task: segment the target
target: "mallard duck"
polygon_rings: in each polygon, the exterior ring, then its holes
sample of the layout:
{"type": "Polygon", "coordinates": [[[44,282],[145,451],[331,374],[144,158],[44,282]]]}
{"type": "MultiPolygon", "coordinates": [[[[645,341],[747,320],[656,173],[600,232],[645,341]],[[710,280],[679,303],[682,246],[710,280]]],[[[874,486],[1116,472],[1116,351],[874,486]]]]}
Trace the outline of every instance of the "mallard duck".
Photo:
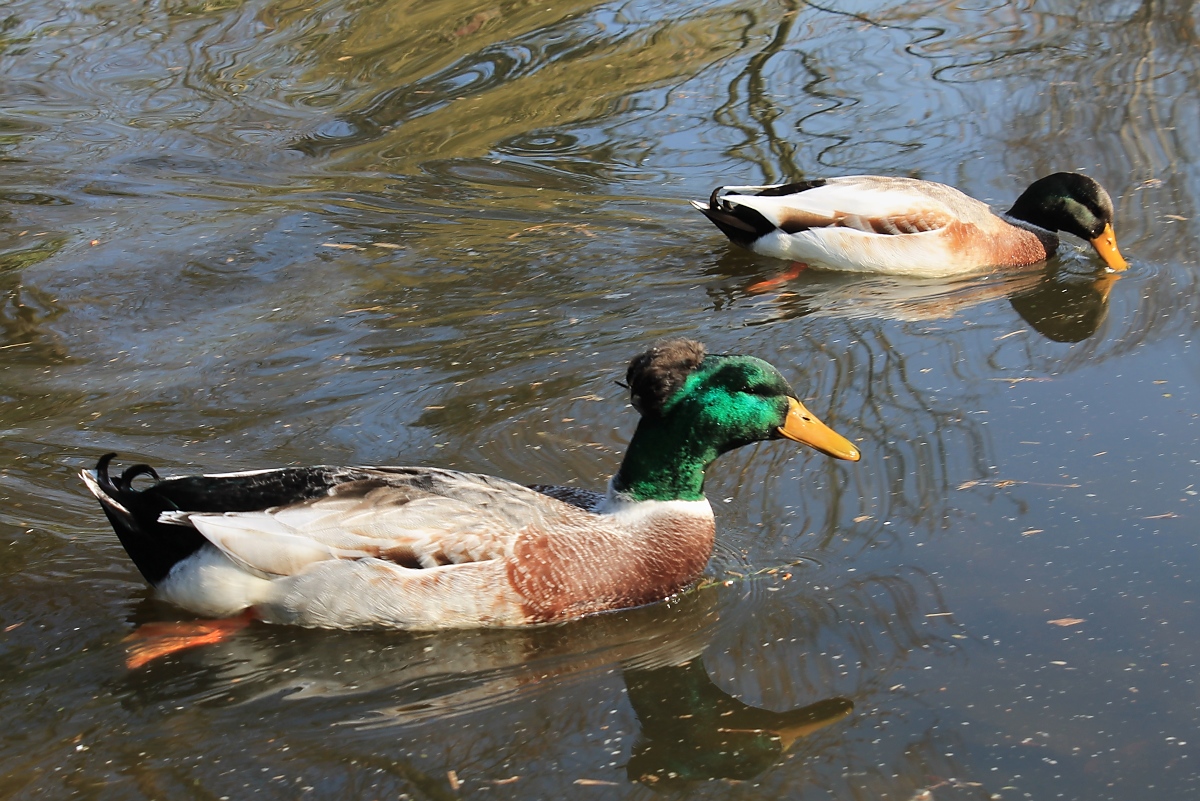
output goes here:
{"type": "Polygon", "coordinates": [[[786,437],[840,459],[858,460],[859,449],[808,413],[779,371],[764,361],[745,355],[706,355],[702,344],[672,339],[633,358],[625,379],[640,420],[620,467],[603,495],[569,487],[525,486],[495,477],[428,467],[304,467],[160,479],[148,465],[134,465],[115,478],[109,474],[112,453],[80,476],[96,497],[133,562],[162,598],[200,615],[220,618],[244,613],[265,621],[328,628],[392,627],[418,630],[538,624],[662,600],[697,580],[710,557],[714,539],[714,514],[702,492],[705,468],[723,452],[755,442],[786,437]],[[143,475],[154,481],[140,490],[133,485],[143,475]]]}
{"type": "Polygon", "coordinates": [[[901,177],[851,176],[771,186],[724,186],[714,190],[708,203],[692,203],[732,241],[755,252],[828,269],[938,277],[1033,264],[1052,256],[1059,246],[1058,230],[1089,240],[1109,268],[1120,272],[1128,267],[1117,247],[1112,225],[1113,206],[1108,194],[1096,181],[1084,175],[1060,172],[1040,179],[1030,185],[1006,214],[998,216],[985,204],[943,184],[901,177]]]}

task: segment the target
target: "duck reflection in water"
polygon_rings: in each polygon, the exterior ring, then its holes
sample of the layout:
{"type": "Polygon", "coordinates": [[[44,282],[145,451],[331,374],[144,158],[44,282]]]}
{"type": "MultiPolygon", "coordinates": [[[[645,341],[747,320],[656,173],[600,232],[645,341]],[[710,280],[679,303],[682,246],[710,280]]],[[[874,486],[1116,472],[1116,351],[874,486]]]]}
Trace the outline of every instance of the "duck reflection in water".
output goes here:
{"type": "MultiPolygon", "coordinates": [[[[720,689],[707,673],[702,655],[723,627],[720,608],[729,591],[711,585],[689,591],[671,602],[539,628],[418,633],[403,632],[348,632],[278,628],[254,623],[228,639],[153,662],[146,669],[122,675],[126,703],[153,705],[186,700],[208,706],[303,704],[302,714],[314,731],[338,727],[340,743],[351,749],[358,738],[376,744],[381,730],[415,726],[506,707],[510,714],[545,714],[540,696],[568,698],[559,718],[566,728],[552,727],[557,737],[566,737],[571,729],[594,733],[611,724],[606,711],[613,706],[594,695],[598,691],[617,702],[609,675],[618,668],[636,721],[627,769],[628,778],[659,790],[710,778],[748,779],[767,770],[803,738],[849,715],[854,705],[847,698],[831,697],[788,711],[776,712],[749,706],[720,689]]],[[[532,747],[480,731],[486,741],[470,746],[509,755],[513,749],[532,747]]],[[[131,622],[143,623],[160,609],[159,602],[147,601],[131,622]]],[[[747,669],[754,670],[756,653],[743,653],[747,669]]]]}
{"type": "MultiPolygon", "coordinates": [[[[1005,299],[1031,328],[1053,342],[1078,343],[1094,335],[1107,316],[1109,296],[1120,275],[1113,273],[1082,273],[1060,258],[1049,265],[1022,271],[982,275],[958,280],[929,279],[807,271],[776,288],[768,315],[754,322],[761,325],[808,316],[896,320],[912,322],[949,319],[990,302],[1005,299]]],[[[759,268],[739,253],[723,255],[714,273],[737,281],[709,291],[719,309],[737,302],[741,298],[763,294],[754,288],[760,281],[745,285],[746,278],[759,268]]]]}
{"type": "Polygon", "coordinates": [[[671,788],[693,781],[721,778],[743,780],[755,777],[774,764],[797,741],[851,714],[854,704],[847,698],[834,697],[782,713],[752,707],[725,693],[712,682],[699,656],[683,665],[623,672],[628,695],[641,727],[627,768],[629,779],[654,787],[671,788]]]}
{"type": "Polygon", "coordinates": [[[1120,276],[1111,274],[1097,276],[1079,275],[1063,270],[1053,274],[1031,289],[1011,295],[1009,301],[1015,311],[1039,333],[1051,341],[1065,343],[1081,342],[1094,335],[1107,316],[1109,295],[1113,286],[1120,276]]]}

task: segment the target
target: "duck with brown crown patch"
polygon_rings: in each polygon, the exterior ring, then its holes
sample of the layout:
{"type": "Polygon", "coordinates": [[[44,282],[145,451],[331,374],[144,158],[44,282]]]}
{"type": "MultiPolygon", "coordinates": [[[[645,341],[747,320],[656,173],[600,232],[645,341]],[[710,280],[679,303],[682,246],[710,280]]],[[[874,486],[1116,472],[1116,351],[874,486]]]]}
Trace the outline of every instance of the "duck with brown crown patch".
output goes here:
{"type": "Polygon", "coordinates": [[[708,355],[698,342],[671,339],[634,358],[626,376],[640,420],[620,468],[605,495],[561,487],[526,487],[494,477],[426,467],[311,467],[160,479],[151,468],[138,464],[114,479],[109,473],[110,453],[83,475],[136,565],[164,598],[201,615],[221,617],[245,612],[264,621],[330,628],[391,627],[421,629],[522,625],[547,622],[662,600],[698,579],[712,553],[714,514],[703,494],[704,470],[721,454],[748,443],[782,438],[802,442],[839,459],[858,460],[858,449],[807,412],[783,376],[767,362],[745,355],[708,355]],[[145,474],[153,482],[138,490],[132,482],[145,474]]]}

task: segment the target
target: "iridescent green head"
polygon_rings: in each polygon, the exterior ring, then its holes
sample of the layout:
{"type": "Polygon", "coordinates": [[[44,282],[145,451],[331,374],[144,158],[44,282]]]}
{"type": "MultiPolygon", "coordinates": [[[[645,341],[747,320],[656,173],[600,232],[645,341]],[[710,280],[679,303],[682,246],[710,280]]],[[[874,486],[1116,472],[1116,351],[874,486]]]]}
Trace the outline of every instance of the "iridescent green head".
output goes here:
{"type": "Polygon", "coordinates": [[[723,452],[761,440],[785,438],[805,443],[836,458],[858,460],[859,450],[808,412],[780,372],[762,359],[741,355],[706,355],[702,344],[681,338],[660,343],[634,359],[626,375],[634,406],[643,416],[613,486],[639,500],[696,500],[702,497],[704,469],[723,452]]]}

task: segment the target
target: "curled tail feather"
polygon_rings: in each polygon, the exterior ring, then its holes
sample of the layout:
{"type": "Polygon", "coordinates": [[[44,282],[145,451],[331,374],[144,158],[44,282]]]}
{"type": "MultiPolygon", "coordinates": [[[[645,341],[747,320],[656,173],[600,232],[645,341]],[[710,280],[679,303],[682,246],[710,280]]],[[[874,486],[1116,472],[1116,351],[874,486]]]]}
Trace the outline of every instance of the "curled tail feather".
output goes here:
{"type": "Polygon", "coordinates": [[[81,478],[98,500],[126,551],[147,581],[153,585],[158,585],[178,562],[194,553],[205,544],[205,539],[193,528],[177,525],[169,526],[158,521],[162,512],[172,510],[175,506],[164,493],[156,490],[162,480],[153,468],[145,464],[136,464],[126,468],[117,478],[110,475],[109,467],[116,453],[107,453],[99,459],[95,469],[81,471],[81,478]],[[155,483],[143,490],[134,489],[133,480],[143,476],[153,477],[155,483]]]}

